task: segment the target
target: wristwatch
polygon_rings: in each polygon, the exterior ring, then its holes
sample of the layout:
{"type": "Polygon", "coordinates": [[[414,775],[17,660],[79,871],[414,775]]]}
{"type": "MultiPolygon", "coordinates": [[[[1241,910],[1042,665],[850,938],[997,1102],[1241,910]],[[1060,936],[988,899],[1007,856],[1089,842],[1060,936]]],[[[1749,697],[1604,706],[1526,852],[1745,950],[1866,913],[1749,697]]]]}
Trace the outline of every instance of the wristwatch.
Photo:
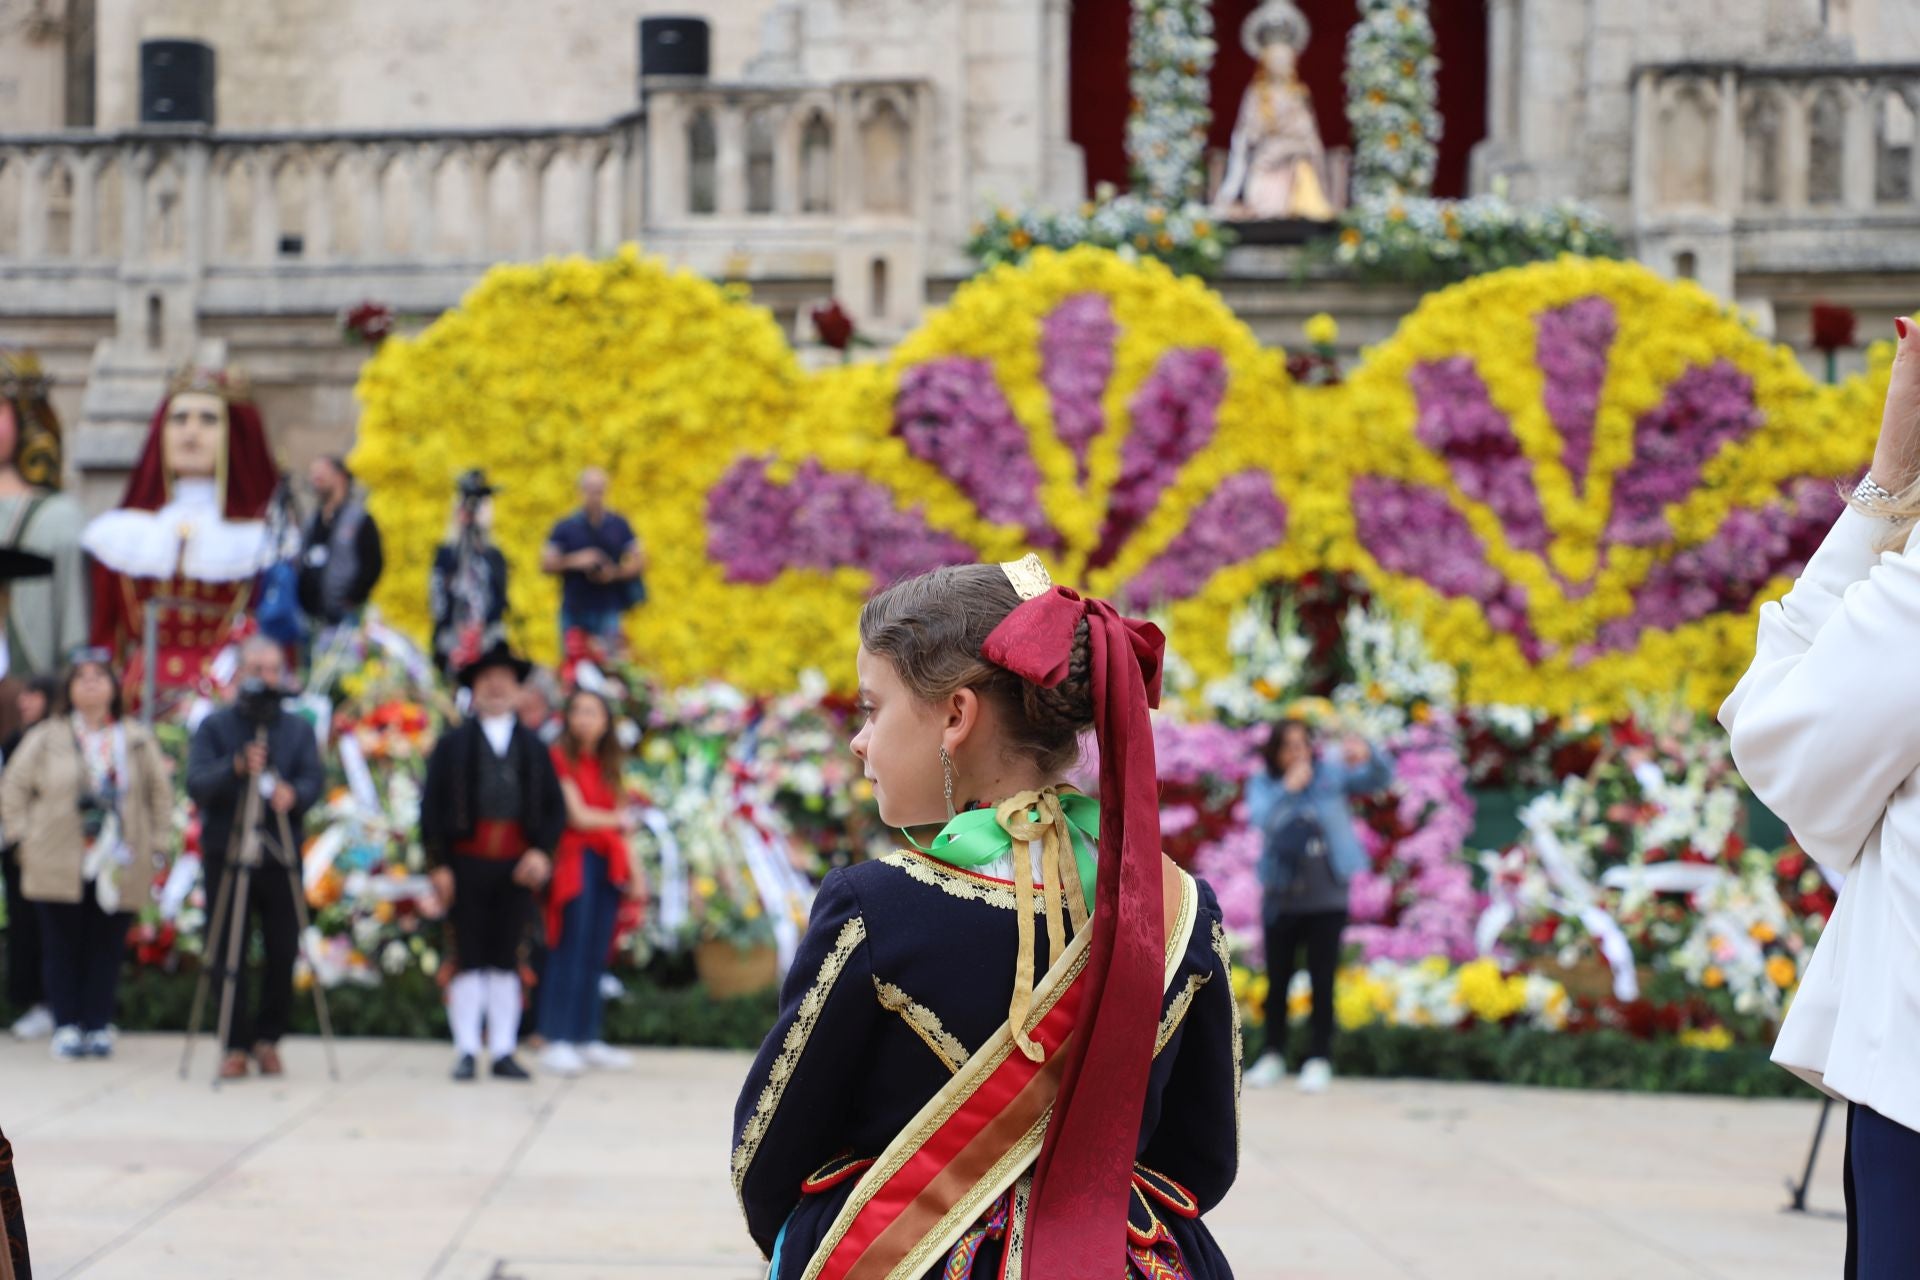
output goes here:
{"type": "Polygon", "coordinates": [[[1854,490],[1852,496],[1854,501],[1870,508],[1883,508],[1894,500],[1894,495],[1876,482],[1870,474],[1861,480],[1854,490]]]}

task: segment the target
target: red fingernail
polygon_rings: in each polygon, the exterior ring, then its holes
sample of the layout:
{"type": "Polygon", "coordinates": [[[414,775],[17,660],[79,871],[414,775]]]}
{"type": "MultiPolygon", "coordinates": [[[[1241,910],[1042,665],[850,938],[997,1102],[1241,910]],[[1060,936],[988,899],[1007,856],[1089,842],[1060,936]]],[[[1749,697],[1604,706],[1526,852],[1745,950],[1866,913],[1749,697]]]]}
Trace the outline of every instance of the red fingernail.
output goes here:
{"type": "Polygon", "coordinates": [[[1907,321],[1903,318],[1896,317],[1895,323],[1898,336],[1903,340],[1907,336],[1908,326],[1907,321]]]}

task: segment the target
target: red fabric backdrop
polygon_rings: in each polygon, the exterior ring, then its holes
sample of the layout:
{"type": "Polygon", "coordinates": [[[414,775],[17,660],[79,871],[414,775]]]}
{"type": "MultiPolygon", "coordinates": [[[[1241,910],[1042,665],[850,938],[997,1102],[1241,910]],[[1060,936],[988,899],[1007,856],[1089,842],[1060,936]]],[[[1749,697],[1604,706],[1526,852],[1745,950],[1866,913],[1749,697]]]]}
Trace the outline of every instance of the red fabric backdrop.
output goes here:
{"type": "MultiPolygon", "coordinates": [[[[1089,181],[1127,186],[1128,174],[1124,148],[1126,111],[1115,106],[1129,102],[1127,54],[1130,5],[1124,0],[1079,0],[1073,11],[1070,100],[1072,137],[1085,151],[1089,181]]],[[[1486,0],[1432,0],[1431,10],[1440,60],[1439,105],[1444,124],[1435,190],[1441,196],[1466,195],[1469,152],[1486,134],[1486,0]]],[[[1323,141],[1331,148],[1350,145],[1343,79],[1346,36],[1356,17],[1356,0],[1296,0],[1315,30],[1301,62],[1301,74],[1312,93],[1323,141]]],[[[1212,76],[1213,126],[1209,145],[1225,150],[1253,64],[1240,45],[1240,26],[1259,0],[1213,0],[1218,52],[1212,76]]]]}

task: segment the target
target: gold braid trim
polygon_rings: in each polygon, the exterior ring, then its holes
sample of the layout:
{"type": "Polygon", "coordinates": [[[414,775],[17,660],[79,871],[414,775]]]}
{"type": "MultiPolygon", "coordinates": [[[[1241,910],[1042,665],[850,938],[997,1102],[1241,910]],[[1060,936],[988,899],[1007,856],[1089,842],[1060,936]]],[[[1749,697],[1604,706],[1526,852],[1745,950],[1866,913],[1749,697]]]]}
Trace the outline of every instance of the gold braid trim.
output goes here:
{"type": "MultiPolygon", "coordinates": [[[[900,850],[884,855],[879,862],[903,871],[911,878],[923,884],[938,888],[950,896],[967,901],[979,901],[998,908],[1011,910],[1017,908],[1014,885],[962,871],[925,855],[906,850],[900,850]]],[[[1040,897],[1030,899],[1027,909],[1030,913],[1042,910],[1045,904],[1040,897]]]]}
{"type": "Polygon", "coordinates": [[[1211,980],[1211,973],[1190,975],[1184,987],[1174,998],[1161,1022],[1153,1055],[1157,1058],[1168,1045],[1187,1014],[1198,991],[1211,980]]]}
{"type": "Polygon", "coordinates": [[[744,1181],[755,1155],[771,1124],[785,1088],[807,1046],[812,1033],[834,985],[852,955],[866,938],[865,920],[856,916],[844,924],[823,961],[813,984],[801,1001],[783,1040],[781,1050],[770,1066],[767,1081],[730,1160],[733,1186],[744,1212],[744,1181]]]}
{"type": "MultiPolygon", "coordinates": [[[[1241,1012],[1229,982],[1228,997],[1231,1009],[1233,1042],[1232,1047],[1236,1150],[1237,1159],[1240,1151],[1242,1071],[1243,1053],[1241,1012]]],[[[1213,949],[1222,963],[1224,973],[1231,979],[1232,967],[1230,948],[1227,936],[1220,922],[1215,921],[1212,926],[1213,949]]]]}
{"type": "Polygon", "coordinates": [[[882,982],[877,975],[873,979],[878,1000],[882,1007],[899,1015],[951,1072],[957,1072],[971,1055],[960,1040],[945,1028],[937,1014],[913,999],[896,984],[882,982]]]}

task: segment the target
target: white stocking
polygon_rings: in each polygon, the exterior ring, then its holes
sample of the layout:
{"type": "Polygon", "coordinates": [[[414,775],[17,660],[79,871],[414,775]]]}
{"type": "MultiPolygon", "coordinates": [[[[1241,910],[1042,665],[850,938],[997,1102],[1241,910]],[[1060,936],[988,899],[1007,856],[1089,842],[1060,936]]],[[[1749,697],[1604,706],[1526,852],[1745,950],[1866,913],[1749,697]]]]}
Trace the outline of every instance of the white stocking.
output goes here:
{"type": "Polygon", "coordinates": [[[491,970],[485,974],[487,981],[488,1054],[495,1060],[511,1056],[516,1049],[522,1010],[522,990],[519,974],[507,971],[491,970]]]}
{"type": "Polygon", "coordinates": [[[449,1021],[456,1050],[461,1055],[478,1056],[481,1051],[481,1030],[487,995],[486,973],[477,971],[458,973],[449,985],[448,998],[449,1021]]]}

